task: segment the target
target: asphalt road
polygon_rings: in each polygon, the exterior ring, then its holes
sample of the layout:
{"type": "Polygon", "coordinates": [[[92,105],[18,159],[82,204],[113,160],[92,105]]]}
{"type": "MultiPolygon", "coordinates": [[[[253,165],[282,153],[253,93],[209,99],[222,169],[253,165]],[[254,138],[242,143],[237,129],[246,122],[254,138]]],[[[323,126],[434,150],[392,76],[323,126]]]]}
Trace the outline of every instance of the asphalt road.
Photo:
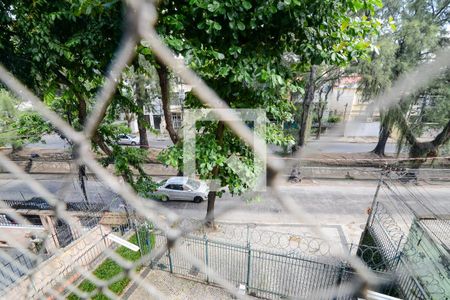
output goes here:
{"type": "MultiPolygon", "coordinates": [[[[287,184],[280,187],[281,194],[286,197],[290,197],[294,203],[301,205],[304,211],[316,215],[326,214],[343,215],[358,215],[365,211],[372,201],[377,183],[368,181],[342,180],[307,180],[299,184],[287,184]]],[[[225,194],[222,198],[217,198],[216,207],[218,211],[229,206],[233,206],[249,213],[281,213],[284,209],[277,201],[264,195],[250,200],[242,197],[225,194]]],[[[63,177],[56,175],[39,175],[34,177],[48,190],[59,198],[67,202],[74,202],[83,201],[81,190],[77,178],[63,177]]],[[[24,181],[10,178],[6,174],[0,178],[0,198],[11,200],[24,200],[38,195],[30,189],[24,181]]],[[[450,183],[434,184],[407,185],[412,192],[424,198],[432,198],[443,207],[450,209],[450,183]]],[[[108,203],[117,197],[107,186],[95,179],[87,179],[87,193],[92,202],[101,202],[108,203]]],[[[187,216],[200,217],[204,214],[207,205],[206,201],[201,203],[194,203],[186,201],[170,201],[160,204],[187,216]]],[[[378,198],[387,198],[384,194],[380,193],[378,198]]],[[[399,192],[408,196],[407,190],[399,192]]]]}
{"type": "MultiPolygon", "coordinates": [[[[36,176],[39,183],[58,198],[67,202],[80,202],[84,201],[83,195],[77,178],[73,177],[57,175],[36,176]]],[[[5,200],[15,200],[20,201],[29,200],[33,197],[37,197],[41,196],[36,193],[22,180],[8,179],[9,176],[0,177],[0,199],[5,200]]],[[[104,185],[98,181],[94,180],[87,180],[87,195],[91,202],[96,202],[105,203],[105,205],[111,205],[113,209],[117,209],[122,201],[110,190],[104,185]]]]}
{"type": "MultiPolygon", "coordinates": [[[[352,241],[356,240],[367,217],[367,210],[370,206],[376,189],[376,182],[361,181],[329,180],[312,181],[308,179],[300,184],[279,186],[282,197],[294,205],[294,208],[284,209],[280,203],[272,198],[263,196],[258,199],[246,200],[242,197],[225,194],[222,198],[217,199],[215,207],[217,220],[221,221],[241,223],[276,224],[298,224],[319,223],[325,225],[337,225],[342,226],[347,238],[352,241]],[[285,211],[301,214],[300,219],[285,211]]],[[[393,186],[397,191],[397,195],[393,195],[386,187],[381,189],[377,198],[388,203],[403,201],[416,208],[420,214],[430,214],[426,207],[436,214],[450,214],[450,184],[393,186]]],[[[59,198],[67,202],[84,201],[77,179],[65,178],[48,175],[38,177],[40,183],[59,198]]],[[[22,200],[37,196],[22,180],[9,179],[0,176],[0,199],[22,200]]],[[[122,200],[100,182],[90,178],[87,183],[88,196],[91,202],[102,202],[107,206],[112,203],[112,209],[119,209],[122,200]]],[[[170,201],[165,203],[158,203],[184,217],[200,219],[204,218],[207,206],[207,202],[197,203],[181,201],[170,201]]]]}
{"type": "MultiPolygon", "coordinates": [[[[308,143],[321,153],[359,153],[368,152],[374,149],[377,143],[331,142],[315,141],[313,140],[308,143]]],[[[42,138],[46,143],[35,143],[26,145],[26,148],[41,149],[64,149],[70,147],[67,143],[61,139],[56,135],[49,135],[42,138]]],[[[172,143],[168,137],[158,137],[149,134],[149,143],[151,148],[162,149],[169,147],[172,143]]],[[[385,148],[386,153],[396,153],[396,146],[392,143],[388,143],[385,148]]]]}

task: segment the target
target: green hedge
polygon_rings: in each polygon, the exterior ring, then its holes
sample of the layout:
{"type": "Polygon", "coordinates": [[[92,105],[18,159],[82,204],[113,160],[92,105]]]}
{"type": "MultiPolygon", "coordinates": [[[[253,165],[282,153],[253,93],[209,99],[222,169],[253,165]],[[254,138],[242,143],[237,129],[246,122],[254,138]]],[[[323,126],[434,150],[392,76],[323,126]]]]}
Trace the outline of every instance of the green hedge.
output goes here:
{"type": "MultiPolygon", "coordinates": [[[[108,280],[124,271],[124,269],[113,260],[108,258],[100,264],[93,272],[96,277],[103,280],[108,280]]],[[[139,230],[139,236],[142,244],[142,251],[144,254],[148,253],[155,243],[154,235],[149,233],[146,229],[139,230]],[[146,235],[148,235],[150,245],[147,245],[146,240],[146,235]]],[[[116,252],[125,259],[131,261],[136,261],[142,256],[140,251],[135,252],[121,245],[116,251],[116,252]]],[[[130,278],[124,278],[111,284],[109,288],[114,294],[120,295],[125,289],[130,282],[130,278]]],[[[78,287],[81,291],[90,292],[94,291],[96,289],[96,285],[87,279],[82,281],[78,287]]],[[[98,292],[92,299],[99,300],[106,300],[110,298],[98,292]]],[[[136,233],[128,240],[132,243],[138,245],[136,233]]],[[[76,300],[80,299],[78,296],[72,293],[66,298],[70,300],[76,300]]],[[[140,270],[143,266],[139,266],[136,271],[140,270]]]]}

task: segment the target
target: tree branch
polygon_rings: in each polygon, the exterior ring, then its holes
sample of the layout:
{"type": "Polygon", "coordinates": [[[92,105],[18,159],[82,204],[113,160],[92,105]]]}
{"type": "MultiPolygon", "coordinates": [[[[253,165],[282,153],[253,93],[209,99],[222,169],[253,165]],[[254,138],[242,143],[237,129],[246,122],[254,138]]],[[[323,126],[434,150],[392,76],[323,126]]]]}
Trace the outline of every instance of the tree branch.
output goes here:
{"type": "Polygon", "coordinates": [[[165,120],[166,124],[166,128],[173,143],[176,144],[179,140],[178,135],[173,126],[170,110],[170,105],[169,92],[170,88],[168,74],[168,70],[166,66],[162,62],[157,59],[156,61],[157,65],[156,69],[158,74],[160,87],[161,91],[161,97],[164,115],[165,120]]]}
{"type": "Polygon", "coordinates": [[[446,143],[450,140],[450,119],[443,129],[435,138],[432,142],[432,144],[436,147],[437,147],[446,143]]]}
{"type": "Polygon", "coordinates": [[[434,14],[434,18],[438,18],[440,14],[444,11],[445,11],[445,9],[449,8],[450,2],[450,0],[449,0],[445,3],[444,3],[442,7],[435,13],[434,14]]]}
{"type": "MultiPolygon", "coordinates": [[[[82,92],[68,79],[66,75],[59,70],[58,69],[55,73],[62,84],[66,85],[66,86],[72,90],[75,96],[78,100],[78,115],[80,126],[83,126],[87,116],[87,108],[85,98],[82,92]]],[[[107,145],[102,137],[96,131],[92,139],[93,142],[98,145],[101,150],[108,156],[112,156],[112,151],[107,145]]]]}

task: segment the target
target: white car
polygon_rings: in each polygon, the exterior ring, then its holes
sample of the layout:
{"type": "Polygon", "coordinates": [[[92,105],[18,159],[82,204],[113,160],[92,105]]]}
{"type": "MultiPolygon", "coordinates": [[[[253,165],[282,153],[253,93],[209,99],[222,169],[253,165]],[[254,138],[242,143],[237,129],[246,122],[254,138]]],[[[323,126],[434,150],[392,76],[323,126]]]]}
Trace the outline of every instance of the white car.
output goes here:
{"type": "Polygon", "coordinates": [[[124,134],[120,134],[118,137],[118,144],[123,145],[131,145],[136,146],[134,145],[139,145],[140,143],[139,137],[135,136],[136,135],[124,134]]]}
{"type": "Polygon", "coordinates": [[[188,178],[189,177],[172,177],[167,180],[165,180],[160,183],[161,185],[157,190],[156,194],[161,196],[162,201],[173,200],[184,200],[196,202],[198,203],[206,200],[209,192],[209,188],[205,182],[200,181],[188,178]]]}

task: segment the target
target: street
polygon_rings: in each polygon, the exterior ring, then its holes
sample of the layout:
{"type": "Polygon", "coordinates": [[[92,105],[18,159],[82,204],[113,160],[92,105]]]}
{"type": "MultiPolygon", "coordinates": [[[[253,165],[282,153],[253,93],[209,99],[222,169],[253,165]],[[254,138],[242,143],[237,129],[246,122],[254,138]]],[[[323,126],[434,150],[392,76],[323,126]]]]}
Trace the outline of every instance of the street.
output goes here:
{"type": "MultiPolygon", "coordinates": [[[[310,219],[299,219],[290,214],[285,212],[279,202],[269,197],[262,197],[258,200],[245,200],[240,196],[234,196],[227,194],[216,200],[215,208],[217,220],[221,222],[236,223],[254,223],[263,226],[271,226],[271,230],[280,231],[285,231],[287,226],[292,230],[303,230],[312,224],[319,224],[325,228],[340,242],[344,243],[343,238],[338,236],[343,234],[347,243],[352,242],[357,244],[363,226],[367,217],[367,211],[371,204],[377,185],[376,181],[334,180],[305,180],[299,184],[286,184],[279,187],[282,196],[290,197],[301,213],[310,219]]],[[[46,188],[60,198],[67,202],[73,202],[84,201],[77,179],[69,177],[63,178],[56,175],[35,175],[36,179],[46,188]]],[[[0,179],[0,199],[21,201],[37,196],[23,181],[7,178],[5,173],[0,179]]],[[[87,193],[90,201],[104,203],[105,207],[112,206],[108,209],[119,209],[122,200],[100,182],[92,178],[87,181],[87,193]]],[[[159,204],[174,211],[181,216],[187,218],[201,219],[205,218],[207,202],[197,203],[181,201],[170,201],[159,204]]],[[[426,192],[429,198],[435,202],[434,206],[441,209],[450,208],[449,187],[445,183],[429,185],[421,183],[418,188],[426,192]]],[[[381,191],[377,199],[383,200],[389,197],[381,191]]],[[[414,202],[414,198],[408,201],[414,202]]]]}
{"type": "MultiPolygon", "coordinates": [[[[358,153],[369,152],[375,148],[376,143],[372,142],[344,142],[346,141],[338,142],[327,142],[319,140],[309,140],[309,145],[321,153],[358,153]]],[[[69,144],[56,135],[48,135],[43,137],[44,143],[37,143],[27,144],[24,148],[35,149],[68,149],[69,144]]],[[[156,136],[152,134],[148,134],[148,137],[150,148],[159,149],[163,149],[172,145],[171,141],[168,137],[160,136],[156,136]]],[[[395,143],[386,143],[386,153],[395,153],[396,149],[395,143]]]]}

